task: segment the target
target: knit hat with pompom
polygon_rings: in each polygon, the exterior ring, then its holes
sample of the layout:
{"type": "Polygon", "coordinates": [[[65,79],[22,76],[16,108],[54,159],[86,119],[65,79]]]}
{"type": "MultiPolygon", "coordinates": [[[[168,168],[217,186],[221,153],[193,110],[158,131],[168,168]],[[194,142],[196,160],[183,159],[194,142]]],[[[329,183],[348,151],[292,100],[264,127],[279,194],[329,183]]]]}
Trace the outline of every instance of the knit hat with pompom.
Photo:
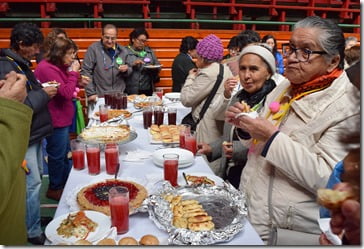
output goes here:
{"type": "Polygon", "coordinates": [[[223,56],[223,52],[224,50],[222,42],[216,35],[211,34],[207,36],[197,44],[196,51],[197,49],[197,54],[201,57],[209,61],[215,61],[217,62],[222,60],[223,56]]]}

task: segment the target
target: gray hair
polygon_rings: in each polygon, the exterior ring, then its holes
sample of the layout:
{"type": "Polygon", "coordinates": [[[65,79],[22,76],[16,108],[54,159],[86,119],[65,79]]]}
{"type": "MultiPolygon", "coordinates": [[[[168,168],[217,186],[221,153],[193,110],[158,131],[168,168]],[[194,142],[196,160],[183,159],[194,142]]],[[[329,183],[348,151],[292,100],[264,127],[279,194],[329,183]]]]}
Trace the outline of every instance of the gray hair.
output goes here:
{"type": "Polygon", "coordinates": [[[345,39],[342,31],[340,27],[331,20],[322,18],[317,16],[309,16],[304,19],[297,22],[294,26],[294,30],[298,28],[311,28],[320,30],[318,37],[318,42],[320,46],[326,53],[325,57],[329,62],[334,56],[338,55],[340,56],[340,60],[338,68],[343,69],[344,67],[344,59],[345,39]]]}
{"type": "Polygon", "coordinates": [[[347,44],[351,41],[358,42],[358,39],[356,37],[352,36],[348,36],[345,40],[345,46],[347,46],[347,44]]]}

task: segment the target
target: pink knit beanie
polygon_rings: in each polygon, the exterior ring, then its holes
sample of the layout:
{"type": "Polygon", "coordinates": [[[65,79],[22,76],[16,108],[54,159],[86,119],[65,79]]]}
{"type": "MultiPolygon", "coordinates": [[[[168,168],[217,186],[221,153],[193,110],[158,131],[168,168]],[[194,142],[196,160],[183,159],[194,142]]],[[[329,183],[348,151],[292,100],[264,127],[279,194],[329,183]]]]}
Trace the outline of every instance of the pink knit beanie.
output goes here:
{"type": "Polygon", "coordinates": [[[223,49],[224,51],[223,45],[220,39],[216,36],[212,34],[211,34],[207,36],[197,44],[196,48],[197,52],[198,55],[207,60],[212,61],[218,61],[222,60],[223,56],[223,49]]]}

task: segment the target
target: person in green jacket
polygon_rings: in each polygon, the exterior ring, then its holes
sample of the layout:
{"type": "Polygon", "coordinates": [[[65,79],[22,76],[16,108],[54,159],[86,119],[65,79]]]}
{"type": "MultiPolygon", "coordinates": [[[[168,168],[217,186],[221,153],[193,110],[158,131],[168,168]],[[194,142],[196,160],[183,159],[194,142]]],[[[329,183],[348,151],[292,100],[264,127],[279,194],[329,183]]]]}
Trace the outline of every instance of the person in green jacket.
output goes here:
{"type": "Polygon", "coordinates": [[[26,168],[23,163],[23,160],[28,147],[31,121],[33,110],[29,107],[22,103],[27,95],[25,84],[26,84],[26,79],[25,75],[17,74],[13,71],[6,75],[4,80],[0,80],[0,132],[1,136],[0,151],[0,245],[26,245],[27,241],[27,233],[25,217],[26,213],[26,168]]]}

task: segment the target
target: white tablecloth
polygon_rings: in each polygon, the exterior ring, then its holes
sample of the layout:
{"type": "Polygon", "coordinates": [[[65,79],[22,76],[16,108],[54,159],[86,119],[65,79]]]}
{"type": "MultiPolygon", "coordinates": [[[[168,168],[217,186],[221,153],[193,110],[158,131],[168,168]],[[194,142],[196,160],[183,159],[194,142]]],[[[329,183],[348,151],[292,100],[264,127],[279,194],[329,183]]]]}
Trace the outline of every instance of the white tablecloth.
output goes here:
{"type": "MultiPolygon", "coordinates": [[[[163,169],[155,165],[150,158],[136,162],[124,161],[126,156],[126,152],[131,151],[140,150],[152,152],[163,146],[156,144],[150,144],[150,137],[147,130],[143,128],[142,112],[133,113],[133,118],[129,120],[129,124],[137,131],[138,136],[134,141],[120,146],[120,170],[118,175],[118,179],[134,180],[147,184],[148,188],[152,186],[152,182],[147,180],[153,179],[157,181],[158,176],[162,181],[163,175],[163,169]]],[[[72,211],[67,203],[67,199],[74,195],[78,188],[83,185],[87,185],[94,181],[114,177],[105,173],[105,163],[103,153],[101,153],[101,174],[94,176],[89,175],[86,168],[80,171],[72,169],[55,213],[55,217],[68,213],[72,211]]],[[[166,243],[168,239],[168,233],[158,229],[153,222],[148,217],[148,213],[138,213],[130,216],[128,233],[118,236],[118,239],[127,236],[132,236],[138,240],[145,234],[152,234],[158,237],[162,243],[166,243]]],[[[229,242],[221,243],[221,245],[263,245],[262,240],[247,220],[244,229],[229,242]]],[[[197,156],[193,165],[179,170],[179,178],[183,172],[203,172],[209,174],[214,174],[201,156],[197,156]]],[[[190,108],[186,108],[180,103],[173,103],[169,105],[177,108],[177,123],[180,123],[181,119],[190,111],[190,108]]],[[[98,110],[98,104],[104,103],[104,99],[100,98],[97,103],[94,110],[98,110]]],[[[128,103],[128,110],[135,111],[130,103],[128,103]]],[[[165,115],[165,125],[168,122],[167,115],[165,115]]],[[[46,244],[50,243],[48,240],[46,244]]]]}

